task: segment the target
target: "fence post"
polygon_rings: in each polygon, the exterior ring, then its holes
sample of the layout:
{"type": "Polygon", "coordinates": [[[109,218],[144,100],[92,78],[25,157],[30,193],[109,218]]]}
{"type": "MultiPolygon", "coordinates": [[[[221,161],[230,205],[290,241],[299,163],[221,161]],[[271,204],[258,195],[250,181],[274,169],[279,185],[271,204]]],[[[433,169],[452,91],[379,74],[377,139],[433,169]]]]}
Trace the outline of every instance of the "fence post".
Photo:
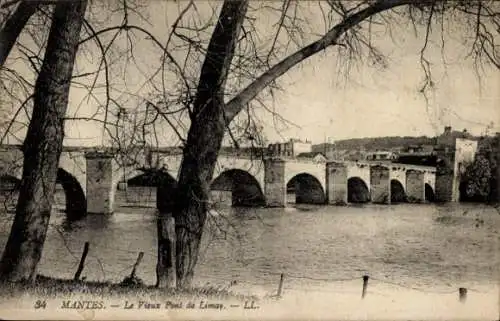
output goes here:
{"type": "Polygon", "coordinates": [[[130,278],[133,279],[135,277],[136,271],[142,260],[144,255],[144,252],[140,252],[138,255],[137,259],[133,267],[131,274],[130,273],[130,278]]]}
{"type": "Polygon", "coordinates": [[[362,294],[362,298],[364,298],[366,294],[368,283],[369,277],[368,275],[364,275],[363,278],[363,283],[362,294]]]}
{"type": "Polygon", "coordinates": [[[281,272],[279,285],[277,293],[277,297],[281,297],[283,288],[284,277],[284,273],[282,273],[281,272]]]}
{"type": "Polygon", "coordinates": [[[85,242],[83,252],[80,260],[79,265],[76,272],[74,276],[74,280],[77,281],[78,281],[83,270],[87,254],[88,254],[89,248],[89,242],[85,242]]]}
{"type": "Polygon", "coordinates": [[[467,289],[462,287],[460,287],[459,290],[459,301],[463,303],[466,301],[467,297],[467,289]]]}

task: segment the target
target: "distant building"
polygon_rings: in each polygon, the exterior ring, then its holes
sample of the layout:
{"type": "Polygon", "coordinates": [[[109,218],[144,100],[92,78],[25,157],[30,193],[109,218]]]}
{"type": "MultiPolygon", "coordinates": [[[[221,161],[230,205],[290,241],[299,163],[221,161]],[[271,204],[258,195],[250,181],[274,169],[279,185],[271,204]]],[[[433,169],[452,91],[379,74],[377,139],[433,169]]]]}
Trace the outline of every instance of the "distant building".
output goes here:
{"type": "Polygon", "coordinates": [[[408,154],[419,153],[424,152],[424,149],[422,145],[410,145],[403,147],[400,151],[400,153],[410,153],[408,154]]]}
{"type": "Polygon", "coordinates": [[[312,151],[312,143],[309,141],[304,141],[297,139],[291,139],[284,143],[276,143],[268,145],[268,153],[273,156],[294,157],[302,153],[308,153],[312,151]]]}
{"type": "Polygon", "coordinates": [[[321,153],[328,159],[338,159],[339,154],[336,149],[336,145],[333,143],[319,143],[321,144],[312,145],[312,150],[310,151],[317,153],[321,153]]]}
{"type": "Polygon", "coordinates": [[[473,141],[471,136],[466,129],[459,131],[454,131],[451,126],[445,126],[443,133],[435,138],[435,145],[429,145],[424,144],[420,145],[409,145],[402,148],[398,155],[396,162],[400,163],[427,166],[437,166],[438,161],[444,157],[444,155],[454,155],[456,148],[457,140],[468,140],[473,141]]]}
{"type": "Polygon", "coordinates": [[[444,131],[441,135],[437,136],[436,143],[436,149],[442,149],[446,151],[450,151],[454,149],[456,143],[456,139],[471,139],[473,138],[472,134],[471,136],[465,128],[461,131],[454,131],[451,126],[445,126],[444,131]]]}
{"type": "Polygon", "coordinates": [[[302,153],[296,156],[299,158],[306,158],[311,159],[316,163],[325,163],[327,162],[327,158],[324,154],[315,152],[308,152],[306,153],[302,153]]]}
{"type": "Polygon", "coordinates": [[[365,159],[371,161],[392,161],[396,159],[397,159],[397,154],[391,151],[377,151],[373,152],[370,152],[366,153],[365,159]]]}
{"type": "Polygon", "coordinates": [[[342,157],[344,161],[362,161],[366,159],[366,151],[360,150],[345,150],[342,157]]]}
{"type": "Polygon", "coordinates": [[[436,166],[437,157],[436,156],[436,152],[434,151],[435,145],[410,145],[402,148],[394,162],[400,163],[417,165],[428,166],[436,166]]]}
{"type": "Polygon", "coordinates": [[[402,154],[412,154],[429,153],[433,152],[435,145],[436,144],[409,144],[411,145],[394,146],[384,149],[389,152],[393,152],[396,156],[402,154]]]}

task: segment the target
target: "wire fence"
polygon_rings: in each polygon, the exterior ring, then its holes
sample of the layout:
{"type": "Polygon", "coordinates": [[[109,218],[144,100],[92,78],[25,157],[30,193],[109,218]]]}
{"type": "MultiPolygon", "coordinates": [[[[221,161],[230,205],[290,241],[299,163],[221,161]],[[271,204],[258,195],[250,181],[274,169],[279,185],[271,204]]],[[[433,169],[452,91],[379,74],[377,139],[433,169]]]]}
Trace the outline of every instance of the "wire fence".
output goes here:
{"type": "MultiPolygon", "coordinates": [[[[305,274],[289,273],[270,270],[252,270],[252,271],[252,276],[259,275],[263,277],[252,279],[247,276],[234,276],[206,275],[197,273],[197,278],[206,282],[205,286],[216,286],[220,289],[232,290],[237,286],[243,286],[251,289],[257,287],[265,290],[265,296],[281,298],[285,290],[289,290],[305,292],[334,293],[348,293],[353,294],[357,293],[363,298],[369,294],[373,295],[388,296],[387,286],[429,294],[438,294],[445,295],[458,294],[459,302],[466,302],[468,292],[479,293],[486,293],[485,291],[468,287],[461,287],[442,289],[418,287],[375,275],[360,274],[342,278],[309,276],[305,274]],[[384,285],[385,293],[378,290],[380,285],[384,285]],[[336,286],[339,282],[343,285],[336,286]],[[348,289],[344,288],[347,284],[348,289]]],[[[85,267],[87,252],[89,260],[93,261],[93,270],[89,272],[90,266],[86,267],[88,275],[101,275],[101,281],[109,282],[118,281],[124,282],[127,278],[135,277],[144,256],[149,257],[154,262],[158,256],[154,249],[147,251],[140,251],[98,244],[93,245],[86,242],[82,255],[78,256],[67,245],[67,249],[70,254],[66,259],[72,261],[70,269],[75,270],[78,265],[78,270],[74,277],[75,281],[80,278],[81,270],[85,267]],[[115,253],[125,253],[130,262],[117,268],[116,264],[110,265],[105,263],[100,256],[103,250],[115,253]]],[[[49,258],[43,258],[51,264],[59,264],[60,260],[49,258]]]]}
{"type": "MultiPolygon", "coordinates": [[[[469,287],[459,286],[453,288],[449,286],[444,289],[418,287],[413,284],[408,284],[374,274],[358,274],[341,278],[312,276],[305,274],[290,273],[286,271],[260,270],[252,270],[250,277],[229,277],[217,275],[205,275],[197,273],[197,278],[204,280],[209,280],[217,282],[228,288],[236,284],[267,289],[269,296],[281,296],[285,290],[338,293],[346,290],[334,285],[341,283],[358,283],[359,292],[354,285],[348,289],[352,292],[357,291],[363,297],[367,295],[369,286],[369,294],[386,295],[376,290],[379,285],[387,286],[430,294],[459,294],[459,301],[465,301],[468,293],[485,293],[485,291],[469,287]],[[256,275],[261,276],[254,279],[250,279],[256,275]]],[[[124,248],[96,243],[89,246],[86,270],[92,269],[91,273],[84,273],[82,279],[90,275],[94,278],[98,275],[99,281],[122,281],[131,275],[131,271],[139,269],[140,262],[134,261],[140,253],[154,262],[157,258],[156,249],[143,250],[124,248]],[[123,253],[123,260],[131,260],[126,264],[107,264],[102,253],[123,253]]],[[[68,254],[64,259],[66,261],[65,268],[72,270],[63,274],[69,276],[71,272],[76,270],[82,260],[81,253],[81,248],[77,249],[73,248],[61,231],[54,229],[61,236],[62,244],[68,254]]],[[[62,260],[48,257],[42,258],[52,266],[58,266],[62,260]]],[[[5,223],[10,223],[8,219],[5,223]]]]}

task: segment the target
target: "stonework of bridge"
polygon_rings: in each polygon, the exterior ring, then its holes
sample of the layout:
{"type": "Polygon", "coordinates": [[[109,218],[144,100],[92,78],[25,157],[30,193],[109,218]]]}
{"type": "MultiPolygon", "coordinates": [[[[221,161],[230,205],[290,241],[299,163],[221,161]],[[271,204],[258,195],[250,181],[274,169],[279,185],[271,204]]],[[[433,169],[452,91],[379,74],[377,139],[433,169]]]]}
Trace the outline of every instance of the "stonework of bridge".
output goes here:
{"type": "MultiPolygon", "coordinates": [[[[233,205],[264,205],[272,207],[285,207],[291,192],[295,194],[295,202],[300,203],[325,204],[344,204],[357,201],[390,204],[395,193],[403,194],[405,200],[421,202],[431,199],[435,192],[436,180],[436,168],[392,163],[356,162],[332,162],[320,163],[304,159],[257,158],[226,155],[219,155],[211,186],[212,190],[231,192],[233,205]]],[[[172,183],[178,176],[182,159],[182,154],[168,155],[157,152],[154,158],[160,161],[153,165],[144,159],[139,162],[129,165],[120,165],[113,152],[84,148],[72,148],[63,150],[60,160],[57,180],[63,186],[66,196],[66,212],[95,213],[113,213],[115,194],[119,185],[126,189],[126,182],[133,178],[144,174],[144,168],[154,168],[159,175],[167,175],[172,183]]],[[[22,152],[17,148],[1,148],[0,153],[0,176],[5,177],[12,177],[20,180],[22,175],[22,152]]]]}

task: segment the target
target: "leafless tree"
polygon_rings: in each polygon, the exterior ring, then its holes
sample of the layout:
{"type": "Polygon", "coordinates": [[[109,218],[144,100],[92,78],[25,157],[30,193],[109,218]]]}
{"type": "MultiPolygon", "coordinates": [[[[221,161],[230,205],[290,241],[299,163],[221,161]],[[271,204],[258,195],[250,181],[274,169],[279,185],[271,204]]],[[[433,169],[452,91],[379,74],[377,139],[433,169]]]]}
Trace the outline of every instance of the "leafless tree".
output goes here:
{"type": "Polygon", "coordinates": [[[36,267],[40,259],[49,222],[60,154],[61,154],[64,134],[64,119],[68,103],[70,84],[76,54],[78,46],[78,39],[87,3],[83,1],[76,2],[61,2],[55,5],[52,24],[45,55],[34,90],[34,102],[33,113],[23,147],[24,158],[23,173],[15,217],[10,235],[0,263],[0,274],[3,280],[19,281],[24,280],[34,280],[36,276],[36,267]]]}

